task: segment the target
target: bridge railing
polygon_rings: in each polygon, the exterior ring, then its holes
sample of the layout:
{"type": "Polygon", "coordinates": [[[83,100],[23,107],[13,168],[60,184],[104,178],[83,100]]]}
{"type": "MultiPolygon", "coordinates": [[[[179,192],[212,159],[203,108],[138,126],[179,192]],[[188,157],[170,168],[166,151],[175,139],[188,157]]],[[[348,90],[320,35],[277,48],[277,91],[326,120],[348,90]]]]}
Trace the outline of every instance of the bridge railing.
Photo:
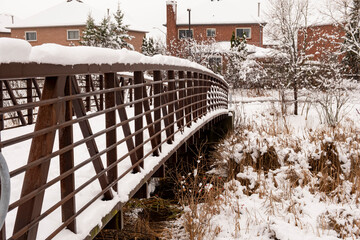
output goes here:
{"type": "Polygon", "coordinates": [[[79,225],[87,224],[96,226],[98,220],[91,222],[84,213],[91,207],[101,212],[111,211],[106,206],[112,206],[131,197],[134,179],[141,178],[144,169],[151,169],[156,163],[156,156],[166,153],[178,134],[187,131],[207,116],[219,116],[222,109],[227,109],[228,99],[228,84],[219,76],[200,67],[186,66],[153,61],[151,64],[141,62],[130,64],[121,63],[107,64],[83,64],[65,65],[29,62],[25,63],[0,63],[0,148],[9,164],[12,192],[6,221],[1,233],[1,239],[40,239],[65,238],[67,230],[79,234],[79,225]],[[15,97],[13,83],[23,81],[26,86],[19,89],[28,93],[20,97],[15,97]],[[20,128],[13,128],[15,124],[6,122],[15,118],[19,119],[20,128]],[[4,95],[8,96],[8,103],[4,105],[4,95]],[[81,87],[85,79],[83,91],[81,87]]]}

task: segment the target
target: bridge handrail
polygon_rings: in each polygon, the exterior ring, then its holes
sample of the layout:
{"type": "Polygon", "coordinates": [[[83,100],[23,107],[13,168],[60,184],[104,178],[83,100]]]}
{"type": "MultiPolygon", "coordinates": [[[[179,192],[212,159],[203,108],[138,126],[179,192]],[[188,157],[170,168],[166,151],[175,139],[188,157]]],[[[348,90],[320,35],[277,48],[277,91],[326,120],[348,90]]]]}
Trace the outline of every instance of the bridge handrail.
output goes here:
{"type": "Polygon", "coordinates": [[[140,63],[118,62],[107,64],[78,64],[74,61],[69,64],[59,64],[39,62],[0,62],[0,134],[7,134],[6,129],[13,127],[3,121],[5,115],[9,121],[19,118],[19,124],[24,126],[35,122],[35,130],[0,139],[0,147],[5,155],[12,154],[16,147],[26,145],[25,141],[31,140],[31,145],[26,156],[17,156],[16,161],[23,161],[14,167],[10,165],[10,177],[12,181],[25,174],[21,192],[10,202],[9,213],[17,208],[17,215],[14,226],[6,226],[13,231],[11,238],[34,239],[38,237],[38,224],[60,207],[62,225],[44,237],[51,239],[65,228],[77,233],[76,218],[101,196],[106,200],[110,200],[119,189],[117,185],[131,172],[140,173],[145,170],[144,163],[145,158],[158,156],[166,152],[162,147],[166,144],[173,144],[179,134],[190,129],[207,117],[214,119],[225,115],[228,102],[228,85],[222,77],[200,66],[177,59],[158,56],[154,58],[141,57],[140,63]],[[61,199],[42,208],[45,192],[49,192],[56,183],[61,185],[61,199]],[[96,196],[88,196],[83,206],[79,209],[75,208],[76,198],[89,187],[96,190],[96,196]],[[90,168],[92,170],[79,183],[74,174],[81,174],[90,168]],[[151,72],[153,82],[144,82],[144,71],[151,72]],[[59,158],[60,170],[52,169],[53,158],[59,158]],[[75,149],[87,155],[84,159],[73,153],[75,149]],[[129,167],[119,169],[125,160],[130,162],[129,167]],[[123,71],[132,72],[132,76],[120,76],[123,71]],[[59,139],[59,148],[54,147],[55,136],[59,139]],[[17,91],[24,91],[25,95],[21,98],[17,96],[17,91]],[[82,134],[82,138],[74,134],[76,128],[82,134]],[[101,147],[102,138],[106,138],[106,146],[101,147]],[[16,87],[15,84],[22,81],[24,86],[16,87]],[[120,147],[128,150],[119,152],[120,147]],[[93,184],[96,180],[101,184],[93,184]],[[150,136],[144,138],[144,133],[150,136]],[[164,63],[166,58],[169,64],[164,63]],[[106,158],[106,167],[103,162],[106,158]]]}

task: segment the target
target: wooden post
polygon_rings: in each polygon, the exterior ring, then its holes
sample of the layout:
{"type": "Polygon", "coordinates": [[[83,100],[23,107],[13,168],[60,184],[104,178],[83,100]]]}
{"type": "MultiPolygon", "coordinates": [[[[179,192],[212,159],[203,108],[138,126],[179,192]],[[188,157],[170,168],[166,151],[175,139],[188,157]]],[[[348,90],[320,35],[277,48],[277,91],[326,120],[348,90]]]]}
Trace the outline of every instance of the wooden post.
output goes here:
{"type": "MultiPolygon", "coordinates": [[[[122,106],[124,103],[124,92],[125,91],[121,90],[116,92],[116,105],[121,107],[117,107],[119,117],[121,122],[127,122],[122,125],[122,126],[124,137],[127,138],[126,143],[129,152],[131,152],[135,147],[134,142],[132,137],[129,137],[130,136],[132,135],[130,127],[128,120],[127,113],[124,106],[122,106]]],[[[134,152],[130,154],[131,163],[135,165],[138,159],[136,155],[136,152],[134,152]]],[[[140,172],[140,169],[138,165],[137,167],[133,169],[133,173],[140,172]]]]}
{"type": "MultiPolygon", "coordinates": [[[[78,118],[86,116],[85,107],[82,99],[76,99],[72,101],[74,111],[77,117],[78,118]]],[[[83,137],[86,138],[92,136],[93,134],[88,118],[87,120],[80,121],[79,124],[83,137]]],[[[92,139],[88,141],[87,140],[86,145],[90,156],[93,156],[99,153],[99,151],[95,139],[92,139]]],[[[96,157],[92,162],[96,173],[98,174],[105,169],[104,168],[100,157],[96,157]]],[[[98,179],[102,189],[105,189],[109,184],[108,179],[106,174],[103,174],[98,177],[98,179]]],[[[72,76],[72,91],[74,95],[80,93],[76,78],[72,76]]],[[[114,197],[110,189],[104,193],[104,200],[110,200],[114,197]]]]}
{"type": "MultiPolygon", "coordinates": [[[[88,93],[90,92],[90,75],[86,75],[85,84],[85,92],[88,93]]],[[[86,96],[86,110],[87,112],[91,110],[91,100],[89,95],[87,98],[86,96]]]]}
{"type": "MultiPolygon", "coordinates": [[[[36,196],[30,199],[18,207],[14,230],[14,234],[15,234],[27,225],[34,219],[40,215],[44,196],[44,190],[36,196]]],[[[44,185],[47,181],[50,163],[50,160],[27,170],[25,174],[21,195],[21,198],[44,185]]],[[[52,153],[55,136],[55,131],[52,131],[33,138],[28,159],[28,164],[52,153]]],[[[55,125],[59,122],[58,121],[59,106],[56,104],[52,104],[39,107],[38,116],[35,127],[35,132],[55,125]]],[[[66,79],[65,77],[46,77],[44,86],[42,100],[45,100],[58,97],[63,95],[66,79]]],[[[36,239],[38,227],[36,223],[33,228],[21,235],[18,239],[36,239]]]]}
{"type": "MultiPolygon", "coordinates": [[[[154,128],[155,126],[155,134],[157,134],[157,141],[159,145],[161,142],[161,121],[157,121],[161,118],[161,109],[158,109],[154,111],[154,122],[156,122],[154,128]]],[[[159,71],[154,71],[153,76],[154,74],[154,95],[157,95],[163,92],[160,90],[162,89],[162,85],[161,72],[159,71]]],[[[161,103],[161,98],[160,96],[156,96],[154,99],[154,108],[156,108],[160,107],[161,103]]],[[[161,151],[161,144],[158,149],[161,151]]]]}
{"type": "MultiPolygon", "coordinates": [[[[113,145],[117,143],[116,128],[106,133],[106,147],[108,148],[113,145]]],[[[105,89],[113,89],[115,86],[115,73],[105,73],[105,89]]],[[[113,91],[105,94],[105,104],[106,110],[115,106],[115,92],[113,91]]],[[[106,128],[113,127],[116,123],[116,111],[112,111],[105,114],[106,122],[106,128]]],[[[107,155],[107,167],[117,161],[117,146],[107,152],[106,157],[107,155]]],[[[117,166],[116,166],[109,170],[108,171],[108,180],[110,184],[116,180],[118,176],[117,166]]],[[[117,187],[117,183],[113,187],[114,191],[118,192],[117,187]]]]}
{"type": "MultiPolygon", "coordinates": [[[[133,100],[133,89],[132,87],[128,89],[128,91],[130,102],[134,101],[133,100]]],[[[128,83],[131,87],[133,84],[133,79],[131,78],[129,78],[128,83]]],[[[130,104],[130,107],[134,106],[132,105],[134,104],[130,104]]]]}
{"type": "MultiPolygon", "coordinates": [[[[159,156],[159,154],[157,146],[158,145],[157,138],[154,137],[155,133],[154,125],[153,124],[151,113],[148,111],[150,111],[150,105],[149,100],[145,100],[146,97],[147,99],[147,95],[146,86],[144,86],[143,89],[143,99],[144,97],[143,104],[144,112],[148,112],[150,113],[145,114],[147,125],[146,129],[147,128],[149,133],[149,137],[153,139],[149,140],[151,141],[151,144],[154,151],[153,154],[153,156],[159,156]]],[[[144,80],[143,81],[144,83],[144,80]]]]}
{"type": "Polygon", "coordinates": [[[193,102],[192,100],[193,106],[193,111],[192,109],[193,115],[193,121],[195,121],[196,123],[198,116],[198,95],[197,97],[198,89],[198,74],[195,72],[194,71],[193,78],[193,88],[194,86],[193,95],[193,102]]]}
{"type": "MultiPolygon", "coordinates": [[[[174,115],[174,103],[172,103],[175,99],[174,93],[171,93],[171,91],[175,90],[175,84],[174,80],[175,78],[174,71],[168,71],[168,81],[169,79],[168,86],[168,111],[169,117],[168,117],[170,125],[170,130],[171,134],[174,134],[175,131],[174,124],[175,126],[174,115]]],[[[172,141],[174,141],[174,135],[171,138],[172,141]]]]}
{"type": "Polygon", "coordinates": [[[178,108],[182,110],[178,110],[178,114],[179,120],[178,118],[178,123],[183,129],[184,125],[184,111],[183,107],[185,106],[185,99],[184,101],[185,93],[185,84],[184,73],[183,71],[179,71],[179,97],[178,108]]]}
{"type": "MultiPolygon", "coordinates": [[[[32,82],[31,79],[26,79],[27,89],[27,103],[29,103],[33,102],[32,86],[32,82]]],[[[28,124],[33,124],[33,108],[28,108],[27,111],[27,116],[28,124]]]]}
{"type": "MultiPolygon", "coordinates": [[[[99,75],[99,89],[102,90],[104,89],[104,77],[101,73],[101,75],[99,75]]],[[[104,94],[100,94],[100,110],[103,110],[104,108],[104,94]]]]}
{"type": "MultiPolygon", "coordinates": [[[[138,161],[143,158],[144,154],[143,139],[143,131],[141,131],[135,135],[135,146],[139,147],[136,153],[138,160],[138,161]]],[[[141,86],[136,86],[134,89],[134,100],[141,100],[143,97],[143,85],[139,85],[141,86]]],[[[134,85],[144,84],[143,83],[143,72],[139,71],[135,71],[134,74],[134,85]]],[[[142,114],[143,112],[143,106],[142,102],[140,102],[134,104],[134,116],[138,116],[142,114]]],[[[136,118],[135,121],[135,131],[141,130],[143,127],[143,116],[136,118]]],[[[139,166],[143,168],[143,161],[142,161],[139,166]]]]}
{"type": "MultiPolygon", "coordinates": [[[[69,125],[69,126],[59,129],[59,149],[62,149],[68,146],[73,144],[73,125],[69,125]]],[[[60,174],[62,174],[74,168],[74,153],[73,149],[72,149],[64,153],[59,156],[60,164],[60,174]]],[[[65,198],[75,190],[75,178],[73,173],[61,180],[61,198],[65,198]]],[[[65,222],[70,218],[76,213],[75,206],[75,196],[71,198],[61,206],[62,212],[62,221],[65,222]]],[[[73,116],[72,104],[71,101],[68,101],[64,103],[65,105],[65,113],[63,117],[65,122],[67,121],[71,121],[73,116]]],[[[65,95],[68,96],[72,95],[71,92],[71,82],[68,76],[66,80],[65,91],[65,95]]],[[[76,221],[75,219],[66,227],[72,232],[76,233],[76,221]]]]}
{"type": "Polygon", "coordinates": [[[186,124],[189,128],[191,125],[192,113],[193,106],[191,106],[193,98],[192,97],[192,72],[187,72],[187,81],[186,79],[187,87],[187,95],[186,102],[187,108],[185,109],[186,117],[186,124]]]}

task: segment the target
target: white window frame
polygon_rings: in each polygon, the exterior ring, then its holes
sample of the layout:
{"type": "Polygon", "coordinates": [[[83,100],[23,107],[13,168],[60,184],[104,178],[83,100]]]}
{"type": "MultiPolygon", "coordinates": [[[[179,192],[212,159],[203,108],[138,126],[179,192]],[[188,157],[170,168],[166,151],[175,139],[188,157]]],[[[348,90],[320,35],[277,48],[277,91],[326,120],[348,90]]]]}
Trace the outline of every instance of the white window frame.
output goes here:
{"type": "Polygon", "coordinates": [[[37,41],[37,31],[25,31],[25,40],[30,41],[28,42],[33,42],[37,41]],[[27,39],[27,34],[30,33],[35,33],[35,39],[34,40],[32,39],[27,39]]]}
{"type": "Polygon", "coordinates": [[[67,40],[71,41],[72,40],[80,40],[80,30],[78,29],[68,29],[67,32],[67,40]],[[75,32],[75,31],[79,33],[78,36],[78,38],[70,39],[69,36],[69,32],[75,32]]]}
{"type": "MultiPolygon", "coordinates": [[[[182,29],[178,29],[178,39],[183,39],[187,39],[189,37],[183,37],[181,38],[180,35],[180,31],[189,31],[189,28],[180,28],[182,29]]],[[[192,34],[192,38],[194,38],[194,30],[192,27],[190,30],[192,34]]]]}
{"type": "Polygon", "coordinates": [[[246,39],[251,39],[251,37],[252,33],[251,28],[247,27],[244,28],[236,28],[235,33],[236,33],[236,37],[238,37],[242,38],[244,36],[238,36],[237,34],[237,30],[240,29],[244,29],[242,30],[248,29],[249,31],[249,37],[246,37],[246,39]]]}
{"type": "Polygon", "coordinates": [[[206,35],[208,38],[215,37],[216,37],[216,28],[207,28],[206,31],[206,35]],[[213,30],[214,32],[214,36],[209,36],[208,34],[208,30],[213,30]]]}

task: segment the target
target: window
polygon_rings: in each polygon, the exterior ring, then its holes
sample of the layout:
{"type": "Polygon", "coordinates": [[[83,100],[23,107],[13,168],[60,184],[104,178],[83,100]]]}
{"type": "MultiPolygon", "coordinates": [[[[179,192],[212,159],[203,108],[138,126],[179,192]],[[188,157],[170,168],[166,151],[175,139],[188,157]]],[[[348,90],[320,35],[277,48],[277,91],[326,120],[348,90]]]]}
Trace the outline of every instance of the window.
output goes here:
{"type": "Polygon", "coordinates": [[[80,34],[79,30],[67,30],[67,40],[80,40],[80,34]]]}
{"type": "Polygon", "coordinates": [[[208,37],[215,37],[216,35],[216,29],[214,28],[208,28],[206,31],[207,38],[208,37]]]}
{"type": "Polygon", "coordinates": [[[221,73],[222,71],[222,57],[218,56],[211,56],[213,57],[209,57],[208,62],[209,60],[209,66],[211,69],[213,71],[217,73],[221,73]]]}
{"type": "Polygon", "coordinates": [[[36,31],[32,31],[30,32],[25,32],[25,39],[28,41],[37,41],[37,33],[36,31]]]}
{"type": "Polygon", "coordinates": [[[251,29],[249,28],[237,28],[236,31],[236,36],[242,38],[244,37],[244,34],[246,38],[251,38],[251,29]]]}
{"type": "Polygon", "coordinates": [[[179,39],[188,38],[192,38],[193,36],[193,30],[192,28],[189,32],[189,29],[180,29],[179,32],[179,39]]]}

